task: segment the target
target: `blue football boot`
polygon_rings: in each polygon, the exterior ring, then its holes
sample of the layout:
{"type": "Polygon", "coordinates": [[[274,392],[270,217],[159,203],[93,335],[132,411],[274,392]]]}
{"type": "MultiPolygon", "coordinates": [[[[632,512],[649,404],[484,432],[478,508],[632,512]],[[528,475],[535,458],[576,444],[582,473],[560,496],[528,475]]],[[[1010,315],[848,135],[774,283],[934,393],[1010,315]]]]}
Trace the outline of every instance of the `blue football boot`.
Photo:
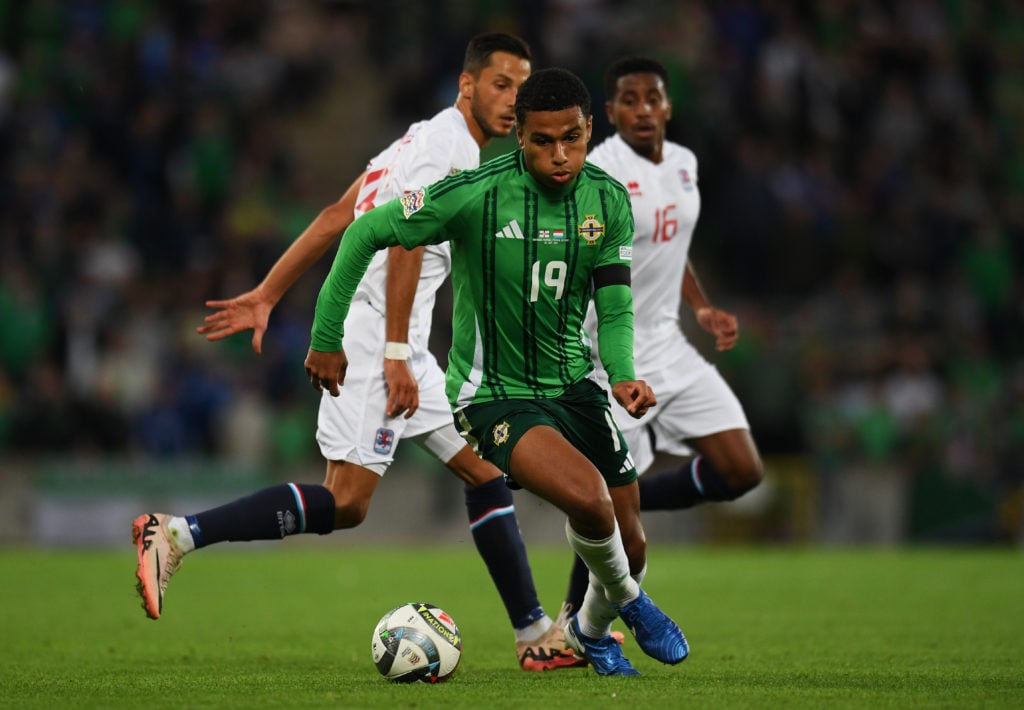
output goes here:
{"type": "Polygon", "coordinates": [[[675,622],[659,609],[642,589],[638,598],[622,606],[615,606],[626,625],[631,631],[640,647],[649,656],[667,664],[677,664],[686,659],[689,653],[689,646],[683,634],[675,622]]]}

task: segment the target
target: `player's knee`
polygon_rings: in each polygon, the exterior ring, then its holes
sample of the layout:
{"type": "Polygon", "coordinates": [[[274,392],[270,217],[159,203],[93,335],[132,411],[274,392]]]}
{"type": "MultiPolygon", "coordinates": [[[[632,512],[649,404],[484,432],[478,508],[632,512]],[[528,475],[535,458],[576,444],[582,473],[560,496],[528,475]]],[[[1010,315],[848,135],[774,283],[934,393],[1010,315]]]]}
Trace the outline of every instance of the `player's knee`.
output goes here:
{"type": "Polygon", "coordinates": [[[344,529],[356,527],[364,521],[368,511],[370,501],[350,498],[340,498],[336,496],[335,501],[335,529],[344,529]]]}
{"type": "Polygon", "coordinates": [[[464,481],[469,488],[477,488],[498,478],[502,478],[501,472],[496,468],[477,458],[477,461],[470,465],[459,465],[454,463],[454,460],[448,463],[449,469],[457,476],[464,481]]]}
{"type": "Polygon", "coordinates": [[[349,528],[354,528],[362,523],[367,517],[367,513],[370,509],[370,498],[357,495],[350,490],[341,486],[328,486],[334,497],[334,530],[342,530],[349,528]]]}
{"type": "Polygon", "coordinates": [[[598,539],[606,537],[613,533],[615,525],[614,505],[605,487],[591,492],[582,491],[564,496],[561,501],[562,510],[574,522],[573,527],[583,535],[592,539],[598,539]]]}
{"type": "Polygon", "coordinates": [[[764,477],[764,470],[763,463],[759,457],[753,457],[730,468],[728,474],[723,476],[727,484],[728,491],[727,500],[735,500],[759,485],[764,477]]]}

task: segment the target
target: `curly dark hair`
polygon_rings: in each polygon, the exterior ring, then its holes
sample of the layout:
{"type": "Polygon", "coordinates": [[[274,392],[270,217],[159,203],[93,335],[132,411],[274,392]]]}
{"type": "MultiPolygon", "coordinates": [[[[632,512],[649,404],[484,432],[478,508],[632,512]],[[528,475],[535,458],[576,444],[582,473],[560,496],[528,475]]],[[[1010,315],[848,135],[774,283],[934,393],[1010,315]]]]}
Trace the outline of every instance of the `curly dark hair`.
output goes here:
{"type": "Polygon", "coordinates": [[[550,68],[535,72],[521,85],[518,91],[515,104],[515,114],[517,122],[522,125],[528,112],[543,111],[558,111],[568,108],[579,107],[585,117],[590,115],[591,97],[586,85],[572,72],[558,68],[550,68]]]}
{"type": "Polygon", "coordinates": [[[659,61],[647,57],[629,56],[615,61],[607,69],[605,75],[605,96],[608,101],[614,100],[617,90],[617,80],[623,76],[638,73],[652,73],[658,75],[662,80],[667,94],[669,90],[669,78],[667,70],[659,61]]]}

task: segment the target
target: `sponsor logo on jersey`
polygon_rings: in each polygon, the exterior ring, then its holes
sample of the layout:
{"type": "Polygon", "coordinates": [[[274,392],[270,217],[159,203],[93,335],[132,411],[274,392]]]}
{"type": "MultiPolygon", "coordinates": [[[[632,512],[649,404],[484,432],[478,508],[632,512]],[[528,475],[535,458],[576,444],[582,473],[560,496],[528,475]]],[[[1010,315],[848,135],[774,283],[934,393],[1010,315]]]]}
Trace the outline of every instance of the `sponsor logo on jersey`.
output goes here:
{"type": "Polygon", "coordinates": [[[626,183],[628,193],[630,197],[642,197],[642,192],[638,181],[633,180],[626,183]]]}
{"type": "Polygon", "coordinates": [[[420,210],[424,206],[425,196],[425,190],[422,188],[416,191],[407,193],[400,198],[406,220],[413,214],[420,210]]]}
{"type": "Polygon", "coordinates": [[[501,238],[516,239],[521,240],[525,238],[517,220],[513,219],[505,226],[502,229],[495,233],[495,237],[501,239],[501,238]]]}
{"type": "Polygon", "coordinates": [[[507,442],[509,438],[510,428],[509,422],[505,421],[496,425],[493,430],[493,440],[496,446],[499,446],[507,442]]]}
{"type": "Polygon", "coordinates": [[[620,246],[619,251],[619,256],[620,260],[627,261],[632,261],[632,246],[620,246]]]}
{"type": "Polygon", "coordinates": [[[374,451],[379,454],[389,454],[394,443],[394,439],[395,435],[393,430],[385,428],[379,428],[376,433],[374,440],[374,451]]]}
{"type": "Polygon", "coordinates": [[[585,220],[578,226],[578,234],[586,241],[588,245],[595,245],[598,240],[604,235],[604,226],[597,220],[595,215],[587,215],[585,220]]]}
{"type": "Polygon", "coordinates": [[[683,188],[686,191],[693,191],[694,187],[693,181],[687,169],[680,169],[679,173],[683,188]]]}

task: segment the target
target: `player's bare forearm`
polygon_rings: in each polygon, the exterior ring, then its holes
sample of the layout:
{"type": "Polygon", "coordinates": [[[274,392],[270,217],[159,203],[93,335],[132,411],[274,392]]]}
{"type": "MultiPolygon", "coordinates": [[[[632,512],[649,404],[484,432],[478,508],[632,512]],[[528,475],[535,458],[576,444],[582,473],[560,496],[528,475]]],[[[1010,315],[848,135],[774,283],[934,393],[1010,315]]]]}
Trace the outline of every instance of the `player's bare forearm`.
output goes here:
{"type": "Polygon", "coordinates": [[[312,386],[318,391],[328,390],[332,396],[339,396],[339,386],[343,385],[348,363],[347,358],[343,350],[332,352],[323,352],[310,349],[305,360],[305,370],[312,386]]]}
{"type": "Polygon", "coordinates": [[[408,333],[411,313],[420,276],[423,258],[424,247],[407,250],[402,247],[390,247],[388,251],[386,286],[386,341],[408,343],[408,333]]]}
{"type": "Polygon", "coordinates": [[[689,304],[695,315],[698,324],[705,330],[715,336],[716,342],[716,351],[726,351],[731,349],[735,346],[739,335],[737,318],[732,314],[712,306],[698,278],[692,263],[688,260],[685,268],[682,286],[682,297],[689,304]]]}
{"type": "Polygon", "coordinates": [[[685,267],[681,290],[682,298],[691,308],[695,314],[701,309],[710,305],[709,299],[707,297],[694,268],[692,262],[688,260],[685,267]]]}
{"type": "Polygon", "coordinates": [[[205,306],[217,310],[205,318],[205,325],[196,329],[213,342],[250,329],[254,331],[252,345],[254,352],[261,353],[262,339],[268,327],[270,313],[284,294],[327,250],[344,232],[354,219],[354,205],[363,176],[359,177],[349,188],[340,200],[324,208],[318,215],[281,256],[256,288],[228,300],[208,300],[205,306]]]}
{"type": "Polygon", "coordinates": [[[640,418],[652,407],[658,403],[652,388],[643,380],[626,380],[617,382],[612,385],[612,393],[618,403],[634,418],[640,418]]]}

